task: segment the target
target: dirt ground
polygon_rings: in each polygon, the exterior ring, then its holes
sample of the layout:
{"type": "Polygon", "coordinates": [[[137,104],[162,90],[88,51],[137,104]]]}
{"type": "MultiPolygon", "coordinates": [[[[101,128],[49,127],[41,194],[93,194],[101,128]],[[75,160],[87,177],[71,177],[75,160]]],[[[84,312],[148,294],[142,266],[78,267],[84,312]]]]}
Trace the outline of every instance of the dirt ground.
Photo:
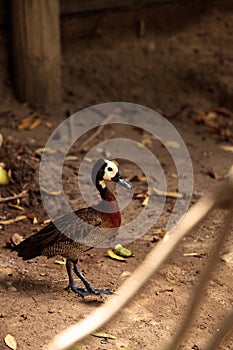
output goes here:
{"type": "MultiPolygon", "coordinates": [[[[233,120],[232,113],[232,76],[233,12],[227,8],[215,6],[188,12],[191,20],[185,20],[185,26],[178,25],[162,12],[156,28],[146,30],[142,38],[133,28],[102,32],[89,38],[68,40],[63,35],[63,75],[64,89],[62,105],[59,112],[40,107],[44,119],[53,123],[53,129],[47,128],[44,122],[34,130],[18,130],[19,122],[36,109],[18,102],[13,93],[8,70],[9,55],[8,51],[9,37],[7,29],[1,29],[0,34],[0,131],[3,136],[3,143],[0,153],[1,160],[12,173],[12,182],[0,188],[2,198],[28,189],[28,196],[20,200],[20,205],[24,208],[23,212],[7,204],[17,204],[15,200],[1,204],[0,220],[12,219],[19,215],[34,214],[39,221],[35,224],[28,218],[13,224],[0,225],[0,349],[5,350],[4,338],[9,332],[16,338],[19,350],[40,349],[56,334],[66,327],[82,319],[109,297],[88,297],[84,300],[65,290],[67,283],[65,267],[55,263],[56,258],[48,259],[40,257],[25,263],[7,248],[11,235],[17,233],[25,237],[37,231],[48,217],[41,203],[38,181],[39,158],[35,150],[44,146],[52,130],[68,115],[90,105],[110,101],[121,101],[134,102],[156,109],[162,110],[179,132],[187,145],[193,163],[194,179],[194,192],[192,204],[201,196],[214,188],[224,177],[232,164],[233,156],[224,146],[232,146],[233,120]],[[205,112],[219,107],[228,109],[215,112],[214,126],[207,120],[205,112]]],[[[207,261],[224,216],[223,211],[217,211],[196,231],[184,239],[174,254],[150,282],[118,316],[100,330],[116,336],[117,340],[108,340],[89,336],[78,345],[77,349],[125,350],[150,349],[161,349],[163,344],[170,339],[187,307],[188,299],[207,261]],[[188,257],[183,254],[197,252],[197,257],[188,257]]],[[[233,251],[232,237],[227,239],[223,251],[217,256],[218,266],[211,279],[202,305],[187,338],[180,349],[203,349],[209,337],[217,331],[218,323],[232,306],[233,298],[232,265],[220,257],[233,251]]],[[[110,287],[115,291],[143,260],[146,255],[160,238],[154,231],[165,226],[174,204],[174,199],[167,199],[163,215],[146,235],[129,245],[135,256],[125,262],[111,260],[107,255],[107,249],[93,249],[80,257],[80,267],[96,287],[110,287]]],[[[84,204],[76,184],[76,176],[83,155],[78,144],[71,151],[79,160],[64,163],[64,187],[72,207],[78,208],[84,204]]],[[[152,140],[148,147],[160,159],[170,190],[177,187],[174,167],[167,152],[152,140]]],[[[140,142],[144,136],[136,129],[107,127],[89,146],[93,146],[106,138],[123,135],[140,142]]],[[[121,161],[121,172],[128,178],[143,175],[139,169],[129,162],[121,161]]],[[[124,221],[132,218],[141,208],[141,200],[134,199],[132,205],[122,213],[124,221]]],[[[220,350],[233,349],[233,332],[225,337],[220,346],[220,350]]],[[[146,191],[146,184],[133,180],[134,191],[146,191]]]]}

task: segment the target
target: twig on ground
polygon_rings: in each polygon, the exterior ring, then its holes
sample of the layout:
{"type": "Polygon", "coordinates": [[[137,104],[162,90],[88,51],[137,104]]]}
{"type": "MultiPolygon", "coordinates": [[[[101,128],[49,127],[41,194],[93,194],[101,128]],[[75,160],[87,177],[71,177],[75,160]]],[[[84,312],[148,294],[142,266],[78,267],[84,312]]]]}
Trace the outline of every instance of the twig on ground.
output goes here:
{"type": "Polygon", "coordinates": [[[7,202],[5,201],[10,201],[16,199],[25,197],[28,193],[28,191],[26,190],[24,190],[18,194],[12,196],[6,197],[0,197],[0,203],[7,202]]]}

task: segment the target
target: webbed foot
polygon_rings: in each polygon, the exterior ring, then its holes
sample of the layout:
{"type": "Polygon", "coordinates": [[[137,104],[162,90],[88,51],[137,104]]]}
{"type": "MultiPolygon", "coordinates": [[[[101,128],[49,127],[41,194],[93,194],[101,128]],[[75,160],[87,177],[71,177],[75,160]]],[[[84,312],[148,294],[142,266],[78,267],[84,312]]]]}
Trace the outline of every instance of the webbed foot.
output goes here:
{"type": "Polygon", "coordinates": [[[68,290],[72,290],[75,293],[82,297],[83,298],[89,295],[100,295],[102,294],[109,295],[113,294],[113,291],[110,289],[109,288],[105,289],[100,289],[94,288],[92,285],[91,287],[87,289],[88,288],[79,287],[75,285],[70,285],[70,284],[64,289],[68,290]]]}

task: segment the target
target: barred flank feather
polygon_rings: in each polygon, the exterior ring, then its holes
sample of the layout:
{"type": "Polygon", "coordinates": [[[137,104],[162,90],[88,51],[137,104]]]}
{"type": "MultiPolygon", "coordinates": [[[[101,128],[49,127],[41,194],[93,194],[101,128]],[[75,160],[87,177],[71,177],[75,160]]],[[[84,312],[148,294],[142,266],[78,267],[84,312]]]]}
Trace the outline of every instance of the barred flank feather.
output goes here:
{"type": "Polygon", "coordinates": [[[53,223],[51,222],[41,230],[35,234],[27,238],[14,248],[18,253],[18,256],[22,257],[25,260],[29,260],[41,255],[45,255],[49,258],[57,255],[61,255],[66,258],[71,259],[77,259],[79,254],[90,249],[102,241],[109,237],[108,227],[113,225],[109,225],[109,222],[103,222],[102,218],[103,213],[90,207],[76,211],[75,213],[77,217],[69,214],[60,218],[53,223]],[[57,227],[57,226],[62,229],[62,233],[57,227]]]}

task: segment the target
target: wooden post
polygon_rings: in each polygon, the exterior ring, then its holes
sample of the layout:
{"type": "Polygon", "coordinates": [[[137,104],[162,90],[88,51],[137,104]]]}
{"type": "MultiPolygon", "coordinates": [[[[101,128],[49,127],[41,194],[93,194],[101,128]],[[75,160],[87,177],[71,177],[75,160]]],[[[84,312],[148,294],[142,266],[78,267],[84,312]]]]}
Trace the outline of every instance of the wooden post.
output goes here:
{"type": "Polygon", "coordinates": [[[11,12],[12,22],[13,65],[14,67],[13,79],[17,97],[22,101],[27,101],[37,106],[41,105],[56,106],[61,102],[61,60],[60,37],[59,8],[59,0],[12,0],[11,3],[12,14],[11,12]]]}

